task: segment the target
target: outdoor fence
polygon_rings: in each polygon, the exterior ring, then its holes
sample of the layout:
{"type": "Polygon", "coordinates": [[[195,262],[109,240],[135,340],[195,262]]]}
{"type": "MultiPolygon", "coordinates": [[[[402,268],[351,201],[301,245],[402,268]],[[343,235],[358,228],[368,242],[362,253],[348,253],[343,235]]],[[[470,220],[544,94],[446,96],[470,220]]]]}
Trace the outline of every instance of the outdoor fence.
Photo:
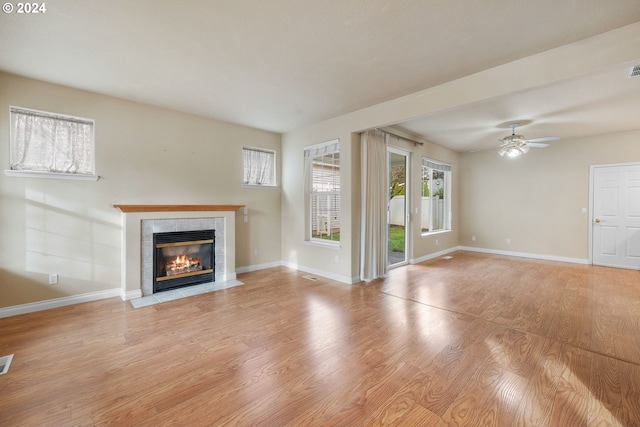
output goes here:
{"type": "MultiPolygon", "coordinates": [[[[429,203],[434,203],[433,216],[433,229],[437,230],[443,228],[444,224],[444,213],[445,205],[444,200],[436,196],[432,197],[421,197],[421,228],[425,230],[429,229],[429,203]]],[[[391,225],[405,226],[405,196],[399,196],[395,196],[390,200],[389,209],[389,220],[391,225]]]]}

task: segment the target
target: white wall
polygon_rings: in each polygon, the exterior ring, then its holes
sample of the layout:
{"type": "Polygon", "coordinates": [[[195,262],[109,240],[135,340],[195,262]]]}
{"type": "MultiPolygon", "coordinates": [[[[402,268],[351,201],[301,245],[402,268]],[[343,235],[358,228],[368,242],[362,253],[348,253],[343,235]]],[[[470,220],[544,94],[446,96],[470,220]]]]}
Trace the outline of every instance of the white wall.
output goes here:
{"type": "Polygon", "coordinates": [[[241,188],[243,144],[276,150],[280,166],[281,135],[177,112],[0,73],[0,170],[8,169],[9,109],[11,105],[95,119],[97,181],[93,182],[9,177],[0,173],[0,308],[16,305],[112,289],[120,287],[121,215],[112,204],[235,204],[249,206],[249,223],[243,223],[242,216],[236,217],[236,266],[244,268],[280,262],[280,190],[241,188]],[[49,273],[59,273],[59,285],[48,286],[49,273]]]}

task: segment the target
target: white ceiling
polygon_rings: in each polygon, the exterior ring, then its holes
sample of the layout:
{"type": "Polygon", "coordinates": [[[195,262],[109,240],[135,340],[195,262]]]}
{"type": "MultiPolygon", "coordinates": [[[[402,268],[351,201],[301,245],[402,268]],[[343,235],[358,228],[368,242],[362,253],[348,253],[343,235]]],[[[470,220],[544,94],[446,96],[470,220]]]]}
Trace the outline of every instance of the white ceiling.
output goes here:
{"type": "MultiPolygon", "coordinates": [[[[639,21],[640,0],[458,0],[454,1],[434,0],[118,0],[100,1],[60,0],[46,2],[47,12],[37,15],[0,14],[0,70],[28,77],[277,132],[284,132],[398,97],[639,21]]],[[[639,80],[627,79],[628,67],[560,86],[500,98],[399,125],[402,129],[460,151],[490,147],[495,139],[509,133],[505,123],[515,120],[533,120],[519,131],[529,138],[552,135],[568,138],[589,134],[620,131],[638,125],[631,114],[639,108],[639,80]],[[592,120],[595,113],[607,118],[606,123],[592,120]]]]}
{"type": "Polygon", "coordinates": [[[529,139],[557,136],[564,140],[575,138],[636,130],[640,130],[640,76],[630,78],[632,66],[624,65],[593,75],[530,91],[503,96],[484,102],[470,105],[399,124],[394,127],[407,133],[421,137],[459,151],[476,151],[496,147],[502,143],[498,139],[511,134],[510,123],[520,123],[515,133],[522,134],[529,139]]]}

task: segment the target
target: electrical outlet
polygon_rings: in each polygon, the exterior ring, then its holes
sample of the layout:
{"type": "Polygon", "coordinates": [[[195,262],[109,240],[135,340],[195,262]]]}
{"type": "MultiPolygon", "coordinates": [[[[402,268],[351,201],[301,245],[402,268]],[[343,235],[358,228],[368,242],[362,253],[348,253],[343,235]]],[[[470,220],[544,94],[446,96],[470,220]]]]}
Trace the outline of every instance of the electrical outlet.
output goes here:
{"type": "Polygon", "coordinates": [[[57,284],[58,282],[58,274],[50,274],[49,277],[49,284],[52,285],[57,284]]]}
{"type": "Polygon", "coordinates": [[[257,256],[259,252],[260,251],[256,248],[255,250],[254,248],[254,256],[257,256]]]}
{"type": "Polygon", "coordinates": [[[435,240],[435,244],[437,247],[439,243],[437,239],[435,240]]]}
{"type": "Polygon", "coordinates": [[[471,239],[474,243],[476,241],[476,237],[474,234],[471,239]]]}
{"type": "Polygon", "coordinates": [[[506,239],[506,244],[509,245],[511,244],[511,239],[509,238],[506,239]]]}
{"type": "Polygon", "coordinates": [[[336,264],[340,263],[339,262],[339,256],[337,255],[336,254],[334,259],[336,264]]]}

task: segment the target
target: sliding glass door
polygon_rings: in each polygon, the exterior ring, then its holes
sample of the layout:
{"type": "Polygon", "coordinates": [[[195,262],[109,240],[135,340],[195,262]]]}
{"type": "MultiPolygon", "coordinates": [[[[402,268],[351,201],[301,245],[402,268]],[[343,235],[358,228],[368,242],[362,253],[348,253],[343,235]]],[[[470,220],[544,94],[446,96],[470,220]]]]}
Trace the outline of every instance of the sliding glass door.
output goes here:
{"type": "Polygon", "coordinates": [[[388,160],[389,204],[388,207],[388,263],[389,267],[402,265],[407,263],[407,234],[408,200],[409,194],[408,184],[409,154],[401,150],[389,147],[387,156],[388,160]]]}

